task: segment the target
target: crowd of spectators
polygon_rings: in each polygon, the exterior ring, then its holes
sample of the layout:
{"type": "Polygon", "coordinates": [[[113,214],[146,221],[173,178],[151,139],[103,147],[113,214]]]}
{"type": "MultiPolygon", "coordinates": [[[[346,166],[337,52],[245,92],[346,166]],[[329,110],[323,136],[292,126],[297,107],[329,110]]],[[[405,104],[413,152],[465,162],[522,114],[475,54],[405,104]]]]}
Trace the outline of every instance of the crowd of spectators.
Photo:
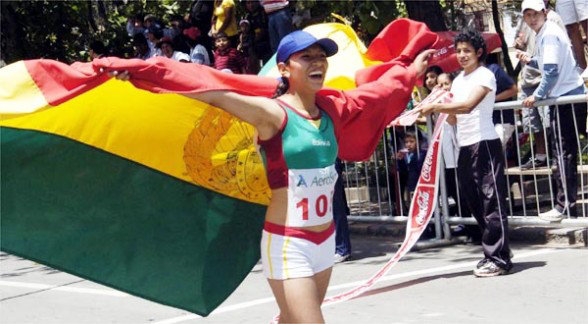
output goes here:
{"type": "MultiPolygon", "coordinates": [[[[156,56],[164,56],[177,61],[207,65],[226,72],[257,74],[261,68],[272,56],[281,38],[293,30],[290,3],[286,0],[249,0],[245,1],[229,0],[197,0],[183,17],[179,15],[173,16],[166,22],[153,15],[138,13],[127,20],[126,31],[131,40],[135,58],[146,59],[156,56]],[[242,6],[244,15],[237,17],[237,6],[242,6]]],[[[101,41],[93,41],[89,46],[90,60],[108,54],[107,49],[101,41]]]]}

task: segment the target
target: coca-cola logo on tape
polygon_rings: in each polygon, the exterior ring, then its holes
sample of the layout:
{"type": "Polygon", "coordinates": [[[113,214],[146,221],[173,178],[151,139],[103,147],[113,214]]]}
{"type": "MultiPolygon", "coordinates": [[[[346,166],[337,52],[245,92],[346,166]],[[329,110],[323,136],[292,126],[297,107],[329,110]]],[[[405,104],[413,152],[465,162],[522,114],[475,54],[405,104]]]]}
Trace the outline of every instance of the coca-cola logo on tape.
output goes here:
{"type": "Polygon", "coordinates": [[[418,213],[416,219],[417,224],[422,225],[423,225],[428,214],[429,206],[429,199],[430,195],[428,192],[424,191],[419,191],[418,194],[417,201],[418,209],[418,213]]]}
{"type": "Polygon", "coordinates": [[[433,161],[433,157],[432,154],[427,154],[425,161],[424,161],[422,169],[421,174],[422,179],[426,182],[429,182],[431,178],[431,173],[433,161]]]}

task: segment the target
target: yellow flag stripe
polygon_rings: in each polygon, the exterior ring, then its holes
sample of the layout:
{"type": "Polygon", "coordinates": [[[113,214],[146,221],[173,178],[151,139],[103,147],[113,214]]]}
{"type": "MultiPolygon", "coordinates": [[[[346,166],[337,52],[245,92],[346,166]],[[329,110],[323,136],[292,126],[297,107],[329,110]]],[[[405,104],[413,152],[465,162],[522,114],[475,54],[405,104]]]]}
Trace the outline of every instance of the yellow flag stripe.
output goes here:
{"type": "Polygon", "coordinates": [[[256,203],[268,204],[270,193],[263,167],[252,144],[254,131],[253,127],[216,108],[195,100],[176,94],[155,94],[134,88],[130,83],[111,80],[58,106],[22,117],[3,120],[0,125],[18,128],[36,130],[60,135],[134,161],[175,177],[232,197],[256,203]]]}

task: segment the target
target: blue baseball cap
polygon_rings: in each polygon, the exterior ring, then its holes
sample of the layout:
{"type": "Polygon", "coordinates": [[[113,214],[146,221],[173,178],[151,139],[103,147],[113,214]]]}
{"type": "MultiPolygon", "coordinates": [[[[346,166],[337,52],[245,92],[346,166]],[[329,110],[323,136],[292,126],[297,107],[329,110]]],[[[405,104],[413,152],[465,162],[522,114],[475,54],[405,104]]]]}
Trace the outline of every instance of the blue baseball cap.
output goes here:
{"type": "Polygon", "coordinates": [[[319,45],[325,50],[327,58],[337,53],[338,47],[334,41],[328,38],[318,39],[309,33],[304,31],[295,31],[283,37],[279,44],[276,57],[277,63],[284,62],[293,54],[303,50],[315,44],[319,45]]]}

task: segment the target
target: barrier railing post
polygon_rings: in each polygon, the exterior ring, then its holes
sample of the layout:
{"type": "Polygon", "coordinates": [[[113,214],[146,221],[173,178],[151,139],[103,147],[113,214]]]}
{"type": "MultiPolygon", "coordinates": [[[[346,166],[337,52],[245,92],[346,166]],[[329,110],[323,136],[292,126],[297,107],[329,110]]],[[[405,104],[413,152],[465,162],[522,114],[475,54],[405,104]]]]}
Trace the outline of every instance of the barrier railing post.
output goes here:
{"type": "MultiPolygon", "coordinates": [[[[547,150],[548,168],[531,167],[527,170],[515,167],[507,168],[506,176],[513,180],[517,178],[521,185],[520,191],[521,197],[515,197],[509,192],[509,197],[520,199],[521,205],[515,204],[512,198],[509,202],[509,224],[513,226],[541,226],[560,227],[571,226],[588,227],[587,206],[584,206],[588,184],[584,179],[586,167],[582,157],[588,147],[585,137],[580,138],[578,127],[584,122],[575,115],[563,124],[558,124],[561,116],[559,109],[567,109],[570,105],[572,110],[577,110],[576,103],[583,109],[587,99],[586,95],[575,95],[540,101],[537,106],[553,106],[554,122],[553,136],[556,136],[556,149],[561,150],[561,132],[571,130],[566,127],[574,127],[576,138],[573,144],[577,145],[578,159],[577,167],[579,176],[577,202],[583,204],[578,209],[578,218],[570,218],[570,214],[560,223],[550,223],[542,220],[537,217],[541,210],[545,211],[549,203],[554,208],[555,194],[551,181],[553,169],[550,160],[552,151],[547,150]]],[[[353,206],[353,214],[349,220],[403,223],[407,221],[403,208],[405,203],[403,197],[399,197],[402,190],[398,170],[393,170],[399,143],[394,128],[390,128],[390,138],[383,136],[384,145],[383,150],[385,158],[382,166],[377,151],[371,160],[355,164],[346,164],[345,175],[353,206]],[[370,184],[376,186],[377,201],[379,205],[389,203],[388,211],[383,205],[376,208],[370,201],[370,184]],[[380,167],[385,167],[386,182],[381,181],[380,167]],[[388,193],[388,200],[381,195],[388,193]],[[392,150],[388,150],[388,141],[392,150]],[[380,188],[385,185],[386,189],[380,188]]],[[[470,217],[454,217],[450,215],[447,182],[455,179],[446,179],[444,162],[442,158],[440,162],[439,203],[435,211],[435,232],[437,238],[451,238],[449,226],[459,224],[475,224],[475,219],[470,217]]],[[[521,100],[495,104],[495,110],[511,109],[523,109],[521,100]]],[[[528,150],[521,150],[522,145],[515,146],[519,167],[521,163],[521,156],[528,150]]],[[[457,208],[462,216],[461,194],[457,189],[457,208]]],[[[427,118],[427,132],[430,138],[432,134],[432,120],[427,118]]],[[[536,138],[531,133],[529,146],[537,143],[536,138]]],[[[535,158],[535,147],[530,147],[531,159],[535,158]]],[[[544,128],[543,133],[544,142],[547,142],[548,134],[544,128]]],[[[518,140],[519,128],[515,129],[515,140],[518,140]]],[[[552,157],[561,159],[560,153],[552,157]]],[[[510,188],[514,181],[509,181],[508,184],[510,188]]],[[[560,169],[560,174],[566,171],[560,169]]]]}

